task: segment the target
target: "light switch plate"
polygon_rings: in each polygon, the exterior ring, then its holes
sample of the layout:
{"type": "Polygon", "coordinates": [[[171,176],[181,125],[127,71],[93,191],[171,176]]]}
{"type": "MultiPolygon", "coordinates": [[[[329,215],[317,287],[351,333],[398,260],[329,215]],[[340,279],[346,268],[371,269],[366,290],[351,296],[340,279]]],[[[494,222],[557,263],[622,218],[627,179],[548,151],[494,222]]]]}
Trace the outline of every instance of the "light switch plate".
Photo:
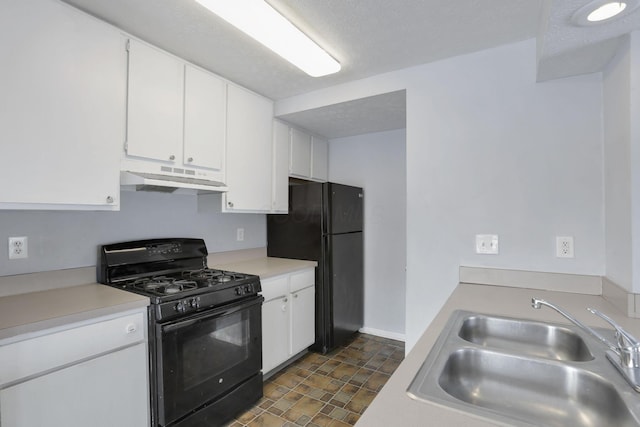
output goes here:
{"type": "Polygon", "coordinates": [[[476,254],[499,254],[499,240],[498,235],[488,234],[477,234],[476,237],[476,254]]]}

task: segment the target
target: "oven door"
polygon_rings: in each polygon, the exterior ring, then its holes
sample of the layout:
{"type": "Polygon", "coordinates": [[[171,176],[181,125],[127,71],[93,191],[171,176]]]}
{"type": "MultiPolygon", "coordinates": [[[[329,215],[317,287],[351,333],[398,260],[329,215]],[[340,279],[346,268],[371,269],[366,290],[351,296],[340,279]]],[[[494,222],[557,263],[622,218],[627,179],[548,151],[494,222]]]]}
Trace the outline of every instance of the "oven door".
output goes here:
{"type": "Polygon", "coordinates": [[[262,361],[261,346],[261,312],[262,296],[257,296],[252,298],[202,312],[188,318],[156,326],[157,394],[158,422],[160,426],[166,426],[221,397],[242,382],[260,372],[262,361]]]}

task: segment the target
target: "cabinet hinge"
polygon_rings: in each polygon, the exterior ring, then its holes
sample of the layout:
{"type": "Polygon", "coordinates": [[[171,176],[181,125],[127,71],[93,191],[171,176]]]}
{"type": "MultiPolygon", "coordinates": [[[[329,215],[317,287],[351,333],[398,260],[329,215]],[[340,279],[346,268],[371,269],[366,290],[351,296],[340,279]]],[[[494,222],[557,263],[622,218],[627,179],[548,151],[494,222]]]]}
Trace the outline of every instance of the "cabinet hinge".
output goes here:
{"type": "Polygon", "coordinates": [[[124,146],[124,150],[126,154],[128,151],[128,141],[125,141],[124,146]]]}
{"type": "Polygon", "coordinates": [[[126,42],[126,46],[125,48],[128,53],[130,50],[130,40],[127,40],[126,42]]]}

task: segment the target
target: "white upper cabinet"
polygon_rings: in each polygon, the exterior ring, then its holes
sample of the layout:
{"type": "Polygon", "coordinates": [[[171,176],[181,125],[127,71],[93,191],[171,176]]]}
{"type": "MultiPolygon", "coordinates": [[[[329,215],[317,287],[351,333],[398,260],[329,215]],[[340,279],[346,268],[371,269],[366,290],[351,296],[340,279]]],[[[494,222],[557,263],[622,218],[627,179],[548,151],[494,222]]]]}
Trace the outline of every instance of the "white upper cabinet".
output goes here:
{"type": "Polygon", "coordinates": [[[308,179],[311,175],[311,165],[310,161],[311,155],[311,136],[295,128],[291,128],[290,135],[291,135],[290,154],[290,159],[289,174],[295,177],[306,178],[308,179]]]}
{"type": "Polygon", "coordinates": [[[324,139],[313,136],[312,139],[311,166],[311,179],[318,181],[328,181],[328,141],[324,139]]]}
{"type": "Polygon", "coordinates": [[[185,72],[184,143],[184,164],[207,168],[218,171],[224,170],[226,120],[226,85],[224,81],[194,67],[186,64],[185,72]]]}
{"type": "Polygon", "coordinates": [[[129,43],[129,79],[127,103],[128,109],[126,156],[123,160],[122,170],[155,173],[167,173],[224,182],[225,178],[226,112],[226,82],[212,74],[197,68],[177,58],[143,43],[132,39],[129,43]]]}
{"type": "Polygon", "coordinates": [[[288,213],[288,182],[289,160],[289,127],[285,124],[278,121],[274,121],[273,126],[273,167],[272,208],[271,213],[288,213]]]}
{"type": "Polygon", "coordinates": [[[291,128],[290,133],[290,154],[289,175],[293,177],[323,182],[328,180],[328,140],[314,136],[295,128],[291,128]]]}
{"type": "Polygon", "coordinates": [[[273,101],[255,94],[237,86],[229,84],[227,98],[227,149],[226,153],[227,185],[230,190],[222,195],[222,210],[226,212],[270,212],[272,205],[272,139],[273,101]]]}
{"type": "Polygon", "coordinates": [[[19,209],[68,209],[119,210],[119,169],[120,155],[125,129],[126,64],[125,41],[117,30],[62,3],[44,0],[1,0],[0,5],[0,50],[3,60],[0,69],[0,133],[5,161],[0,169],[0,208],[19,209]]]}
{"type": "Polygon", "coordinates": [[[129,40],[129,83],[128,88],[127,155],[175,163],[181,162],[183,127],[183,109],[184,63],[173,57],[135,40],[129,40]]]}

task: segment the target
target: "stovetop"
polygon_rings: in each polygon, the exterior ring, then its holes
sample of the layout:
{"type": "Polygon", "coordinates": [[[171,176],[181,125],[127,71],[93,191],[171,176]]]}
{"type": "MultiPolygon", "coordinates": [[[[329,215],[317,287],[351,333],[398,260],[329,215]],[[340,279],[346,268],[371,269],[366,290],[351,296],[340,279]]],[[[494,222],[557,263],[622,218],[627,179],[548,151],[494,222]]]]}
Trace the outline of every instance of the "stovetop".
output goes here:
{"type": "Polygon", "coordinates": [[[195,294],[205,292],[213,292],[235,286],[242,285],[253,277],[251,275],[207,268],[208,269],[192,270],[166,275],[162,275],[130,279],[117,284],[121,288],[142,294],[146,296],[161,297],[165,299],[169,299],[173,296],[179,297],[183,294],[195,294]]]}
{"type": "Polygon", "coordinates": [[[157,321],[188,315],[208,308],[215,307],[256,296],[261,290],[259,276],[207,268],[207,251],[203,239],[179,238],[177,239],[155,239],[127,242],[105,245],[100,248],[97,272],[98,282],[149,297],[157,321]]]}

